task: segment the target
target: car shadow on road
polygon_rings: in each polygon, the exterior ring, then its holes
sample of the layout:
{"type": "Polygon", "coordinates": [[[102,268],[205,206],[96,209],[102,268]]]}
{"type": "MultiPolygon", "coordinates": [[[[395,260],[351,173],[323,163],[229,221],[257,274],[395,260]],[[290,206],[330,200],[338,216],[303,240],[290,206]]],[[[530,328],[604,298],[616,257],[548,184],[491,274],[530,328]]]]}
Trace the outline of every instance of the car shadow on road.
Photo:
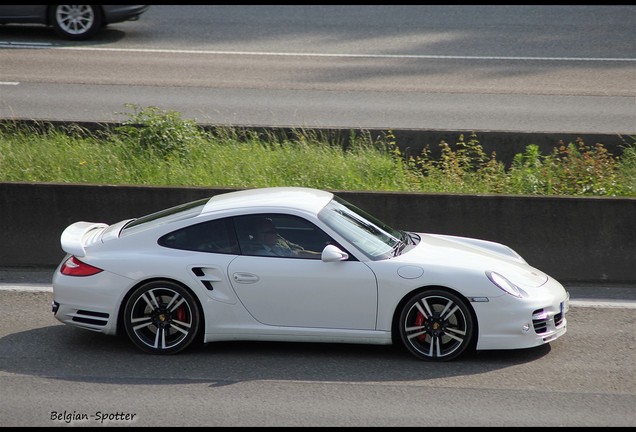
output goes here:
{"type": "Polygon", "coordinates": [[[265,342],[217,342],[192,348],[176,355],[152,355],[143,353],[123,337],[108,336],[59,324],[11,334],[0,339],[0,352],[3,353],[0,368],[3,372],[72,381],[102,383],[124,383],[134,385],[206,383],[214,387],[254,380],[278,380],[324,382],[370,382],[415,381],[481,374],[537,361],[552,351],[549,345],[524,350],[472,352],[454,361],[438,363],[419,360],[400,346],[389,346],[346,344],[265,342]]]}
{"type": "Polygon", "coordinates": [[[85,46],[115,43],[120,41],[125,38],[126,32],[109,27],[102,29],[99,33],[87,40],[77,41],[70,40],[58,35],[52,27],[47,27],[43,25],[17,24],[2,24],[0,27],[0,37],[4,40],[0,46],[7,45],[19,44],[22,47],[31,45],[38,48],[54,47],[85,46]]]}

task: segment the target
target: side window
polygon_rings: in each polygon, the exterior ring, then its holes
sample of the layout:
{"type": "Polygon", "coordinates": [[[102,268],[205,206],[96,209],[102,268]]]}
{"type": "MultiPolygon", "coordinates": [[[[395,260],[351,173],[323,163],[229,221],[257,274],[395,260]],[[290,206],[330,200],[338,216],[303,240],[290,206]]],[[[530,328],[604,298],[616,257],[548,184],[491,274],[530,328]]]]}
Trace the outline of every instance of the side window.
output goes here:
{"type": "Polygon", "coordinates": [[[212,253],[235,254],[240,253],[239,248],[231,218],[217,220],[209,221],[183,228],[165,235],[159,239],[158,244],[165,247],[177,249],[196,251],[212,253]]]}
{"type": "Polygon", "coordinates": [[[332,239],[320,229],[306,220],[297,216],[281,214],[260,214],[236,217],[234,221],[241,250],[244,255],[320,259],[322,251],[327,244],[333,243],[332,239]]]}

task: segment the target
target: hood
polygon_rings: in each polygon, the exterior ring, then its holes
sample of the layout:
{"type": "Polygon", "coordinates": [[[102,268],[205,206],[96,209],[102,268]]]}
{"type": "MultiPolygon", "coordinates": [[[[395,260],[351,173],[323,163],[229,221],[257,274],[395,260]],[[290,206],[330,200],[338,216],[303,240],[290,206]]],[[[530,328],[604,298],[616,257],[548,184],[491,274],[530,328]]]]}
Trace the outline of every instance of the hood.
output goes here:
{"type": "Polygon", "coordinates": [[[431,263],[464,268],[482,272],[491,271],[497,272],[522,288],[538,287],[548,282],[548,275],[531,266],[517,253],[509,247],[499,243],[471,238],[445,235],[417,233],[422,237],[420,243],[413,249],[401,256],[412,263],[431,263]]]}

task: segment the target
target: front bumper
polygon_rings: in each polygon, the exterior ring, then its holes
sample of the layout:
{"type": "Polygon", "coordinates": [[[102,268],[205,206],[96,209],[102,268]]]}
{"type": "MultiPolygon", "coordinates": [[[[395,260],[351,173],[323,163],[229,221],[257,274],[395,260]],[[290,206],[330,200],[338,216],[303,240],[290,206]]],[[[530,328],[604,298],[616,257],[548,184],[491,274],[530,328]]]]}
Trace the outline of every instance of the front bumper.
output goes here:
{"type": "Polygon", "coordinates": [[[564,335],[567,331],[567,320],[566,316],[569,308],[569,293],[555,280],[550,278],[545,285],[535,290],[530,297],[520,299],[509,295],[492,298],[487,302],[479,303],[472,303],[480,319],[479,324],[479,337],[476,348],[480,350],[500,350],[529,348],[539,346],[553,341],[564,335]]]}

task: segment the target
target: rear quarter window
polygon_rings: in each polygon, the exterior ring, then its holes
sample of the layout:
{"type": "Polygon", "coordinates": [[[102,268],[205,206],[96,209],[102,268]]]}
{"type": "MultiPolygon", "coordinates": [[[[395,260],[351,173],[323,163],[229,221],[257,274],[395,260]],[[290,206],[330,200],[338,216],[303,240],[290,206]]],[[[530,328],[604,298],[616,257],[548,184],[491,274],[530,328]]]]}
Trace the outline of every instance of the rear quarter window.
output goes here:
{"type": "Polygon", "coordinates": [[[241,253],[239,247],[233,224],[231,219],[220,219],[197,224],[193,225],[174,231],[163,236],[158,240],[158,245],[169,248],[210,253],[235,254],[241,253]]]}

